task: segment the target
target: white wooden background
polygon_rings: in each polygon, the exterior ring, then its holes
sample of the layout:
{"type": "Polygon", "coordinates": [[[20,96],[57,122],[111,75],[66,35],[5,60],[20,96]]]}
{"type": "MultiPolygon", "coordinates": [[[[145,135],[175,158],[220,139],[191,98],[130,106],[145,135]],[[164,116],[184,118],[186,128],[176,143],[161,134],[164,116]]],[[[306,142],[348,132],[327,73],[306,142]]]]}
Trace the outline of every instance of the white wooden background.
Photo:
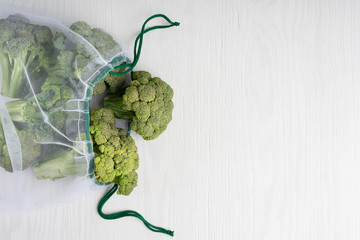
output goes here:
{"type": "MultiPolygon", "coordinates": [[[[145,69],[169,82],[176,89],[174,119],[165,133],[157,141],[145,142],[137,138],[141,160],[139,185],[130,197],[113,197],[104,209],[108,212],[124,209],[139,210],[151,223],[175,230],[175,239],[190,240],[194,239],[295,240],[355,240],[360,239],[360,115],[360,14],[360,0],[229,0],[225,1],[205,0],[160,0],[156,1],[104,0],[26,0],[2,1],[76,19],[82,19],[111,33],[132,49],[135,37],[143,21],[153,13],[164,13],[181,24],[180,28],[154,32],[146,36],[140,62],[137,69],[145,69]]],[[[107,190],[90,192],[79,201],[56,208],[33,212],[0,220],[0,239],[11,240],[29,239],[33,240],[54,239],[78,240],[87,239],[169,239],[169,237],[148,231],[138,220],[129,218],[112,221],[101,220],[96,211],[97,203],[107,190]]]]}

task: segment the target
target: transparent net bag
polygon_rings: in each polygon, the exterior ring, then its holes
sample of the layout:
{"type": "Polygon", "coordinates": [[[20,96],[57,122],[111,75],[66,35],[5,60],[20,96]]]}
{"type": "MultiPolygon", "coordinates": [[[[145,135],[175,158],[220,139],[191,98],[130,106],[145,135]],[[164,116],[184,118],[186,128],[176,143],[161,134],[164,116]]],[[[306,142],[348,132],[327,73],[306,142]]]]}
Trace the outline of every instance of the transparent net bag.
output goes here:
{"type": "MultiPolygon", "coordinates": [[[[60,22],[25,9],[0,4],[0,175],[0,207],[1,217],[7,215],[62,202],[68,202],[78,198],[91,189],[97,189],[109,183],[98,182],[94,176],[94,146],[90,128],[90,101],[94,92],[103,90],[105,80],[111,91],[121,91],[125,84],[125,77],[116,79],[116,83],[107,77],[109,73],[115,76],[123,75],[132,71],[138,61],[144,34],[155,29],[178,26],[164,15],[155,15],[146,20],[135,42],[133,62],[123,48],[112,36],[100,29],[92,27],[81,21],[66,25],[60,22]],[[171,24],[145,28],[146,23],[155,17],[162,17],[171,24]]],[[[172,235],[173,232],[151,225],[139,214],[133,211],[124,211],[110,215],[102,213],[102,207],[107,200],[117,189],[120,184],[115,184],[99,203],[99,213],[105,220],[128,216],[140,218],[150,230],[172,235]]],[[[159,78],[153,78],[154,82],[159,82],[165,86],[159,78]]]]}
{"type": "Polygon", "coordinates": [[[110,71],[116,66],[124,62],[129,62],[129,58],[125,56],[123,49],[110,35],[97,28],[92,28],[84,22],[76,22],[68,27],[50,18],[37,15],[22,9],[0,5],[0,60],[1,68],[0,114],[1,118],[0,135],[0,174],[1,178],[0,205],[1,215],[61,201],[68,201],[97,186],[97,182],[93,178],[94,165],[93,160],[94,156],[89,133],[89,103],[92,93],[92,87],[110,71]],[[56,160],[61,157],[69,160],[63,171],[59,170],[37,171],[36,165],[42,161],[56,160]]]}

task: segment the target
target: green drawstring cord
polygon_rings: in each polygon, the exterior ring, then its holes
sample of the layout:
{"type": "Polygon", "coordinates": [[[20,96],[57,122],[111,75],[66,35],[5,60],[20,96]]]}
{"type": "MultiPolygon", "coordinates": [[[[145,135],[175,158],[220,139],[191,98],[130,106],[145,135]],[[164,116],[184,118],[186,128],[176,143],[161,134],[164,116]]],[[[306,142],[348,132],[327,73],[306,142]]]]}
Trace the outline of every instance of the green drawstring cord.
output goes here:
{"type": "MultiPolygon", "coordinates": [[[[148,32],[156,29],[160,29],[167,28],[175,26],[179,26],[180,23],[176,22],[172,22],[168,17],[162,14],[157,14],[150,17],[145,21],[143,25],[140,33],[137,37],[135,41],[134,50],[134,61],[130,64],[122,64],[115,67],[113,69],[125,68],[129,68],[124,71],[119,73],[115,72],[110,72],[110,74],[115,75],[123,75],[129,72],[131,72],[136,65],[139,60],[140,55],[143,41],[143,35],[148,32]],[[166,20],[170,25],[161,25],[155,26],[145,29],[146,23],[155,18],[162,18],[166,20]]],[[[174,232],[160,227],[155,226],[151,224],[146,220],[145,220],[143,216],[138,213],[134,211],[130,210],[123,211],[111,214],[104,214],[102,211],[103,206],[107,201],[118,189],[118,185],[114,183],[114,185],[104,197],[100,201],[98,205],[98,212],[101,217],[108,220],[111,220],[129,216],[138,218],[143,222],[148,229],[154,232],[158,232],[166,234],[174,237],[174,232]]],[[[131,127],[130,129],[130,122],[128,126],[128,131],[127,135],[130,135],[131,127]]]]}
{"type": "Polygon", "coordinates": [[[111,214],[104,214],[102,210],[102,209],[104,205],[111,196],[116,192],[118,188],[118,184],[114,184],[114,185],[108,192],[100,201],[98,207],[98,212],[101,217],[108,220],[118,219],[119,218],[132,216],[137,218],[141,220],[150,231],[162,233],[169,235],[173,237],[174,236],[174,232],[160,227],[155,226],[151,224],[146,220],[145,220],[143,216],[138,213],[134,211],[130,210],[123,211],[111,214]]]}
{"type": "Polygon", "coordinates": [[[119,73],[110,71],[110,74],[120,76],[118,75],[123,75],[127,73],[131,72],[138,62],[140,57],[144,34],[148,32],[156,29],[160,29],[169,28],[174,26],[178,26],[181,24],[177,22],[172,22],[168,17],[162,14],[155,14],[147,19],[144,23],[140,32],[135,41],[134,50],[134,61],[130,64],[122,64],[115,67],[113,69],[126,68],[128,67],[128,69],[124,71],[119,73]],[[155,26],[145,29],[147,23],[154,18],[162,18],[166,20],[169,24],[170,25],[161,25],[155,26]]]}

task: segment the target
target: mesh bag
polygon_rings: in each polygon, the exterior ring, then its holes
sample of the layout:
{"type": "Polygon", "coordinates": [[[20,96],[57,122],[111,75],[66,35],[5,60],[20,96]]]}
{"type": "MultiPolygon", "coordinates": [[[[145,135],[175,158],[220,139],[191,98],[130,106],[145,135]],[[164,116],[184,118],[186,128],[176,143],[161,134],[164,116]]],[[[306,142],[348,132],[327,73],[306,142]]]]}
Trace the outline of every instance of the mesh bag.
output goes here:
{"type": "MultiPolygon", "coordinates": [[[[135,43],[134,61],[131,61],[121,46],[111,36],[100,29],[90,27],[87,23],[79,21],[67,26],[55,20],[21,9],[0,4],[0,95],[0,114],[1,118],[0,131],[0,211],[3,215],[44,206],[54,203],[73,200],[89,190],[98,188],[102,185],[94,179],[94,154],[89,129],[90,121],[89,108],[94,86],[110,72],[117,76],[131,71],[138,61],[143,35],[154,28],[145,29],[145,23],[135,43]],[[39,169],[41,162],[54,161],[61,157],[65,165],[58,169],[39,169]]],[[[106,215],[100,211],[103,218],[112,219],[117,218],[121,215],[134,216],[142,219],[147,227],[155,231],[170,233],[151,225],[138,214],[132,211],[123,212],[119,215],[106,215]]],[[[115,185],[102,201],[102,205],[116,191],[115,185]]],[[[159,26],[155,28],[165,28],[170,26],[159,26]]]]}

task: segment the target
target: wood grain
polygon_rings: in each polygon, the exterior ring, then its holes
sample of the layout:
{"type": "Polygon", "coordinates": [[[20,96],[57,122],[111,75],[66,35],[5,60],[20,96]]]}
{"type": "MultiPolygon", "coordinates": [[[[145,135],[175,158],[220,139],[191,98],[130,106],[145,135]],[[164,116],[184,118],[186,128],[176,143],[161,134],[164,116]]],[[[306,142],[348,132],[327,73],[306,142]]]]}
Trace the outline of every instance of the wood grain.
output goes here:
{"type": "MultiPolygon", "coordinates": [[[[24,1],[1,1],[16,4],[63,16],[67,19],[81,19],[106,30],[130,47],[144,19],[155,13],[164,13],[173,19],[181,22],[181,27],[167,31],[158,31],[146,36],[141,58],[137,69],[146,69],[170,83],[175,90],[175,106],[174,119],[165,133],[157,141],[145,142],[137,137],[141,157],[139,186],[130,197],[113,197],[105,208],[109,212],[124,209],[138,210],[154,224],[174,229],[176,239],[192,239],[311,240],[360,239],[359,221],[360,211],[359,147],[360,139],[360,86],[359,82],[360,30],[359,20],[360,2],[353,0],[296,0],[246,0],[208,1],[202,0],[164,1],[69,0],[55,1],[38,0],[24,1]]],[[[53,208],[0,219],[0,239],[77,239],[168,239],[168,237],[150,232],[136,219],[105,221],[98,216],[95,206],[107,189],[87,193],[80,201],[53,208]]]]}

